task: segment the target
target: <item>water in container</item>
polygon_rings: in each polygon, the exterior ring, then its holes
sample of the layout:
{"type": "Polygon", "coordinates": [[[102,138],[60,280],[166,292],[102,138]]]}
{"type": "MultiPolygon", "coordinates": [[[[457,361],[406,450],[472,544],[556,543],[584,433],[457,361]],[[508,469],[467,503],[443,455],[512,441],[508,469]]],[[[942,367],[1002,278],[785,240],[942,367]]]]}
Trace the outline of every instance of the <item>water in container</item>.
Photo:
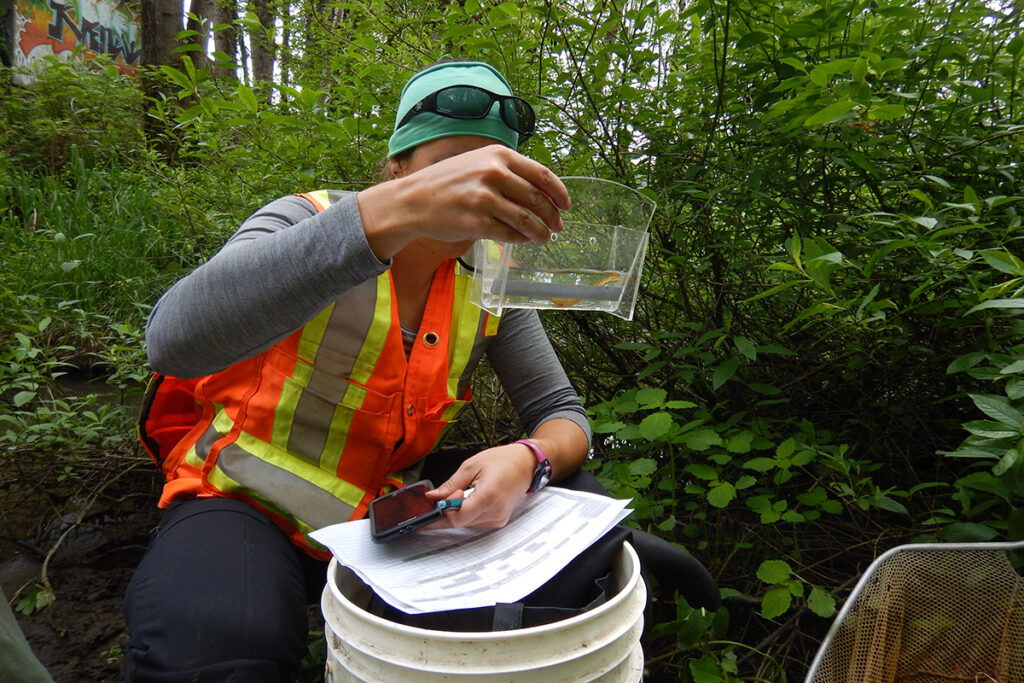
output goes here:
{"type": "Polygon", "coordinates": [[[635,190],[614,182],[593,178],[569,177],[563,179],[572,199],[572,208],[562,213],[564,228],[545,245],[534,243],[513,244],[482,240],[477,242],[469,260],[473,270],[472,302],[498,316],[506,308],[564,309],[605,311],[626,319],[632,319],[648,238],[647,227],[656,204],[635,190]]]}

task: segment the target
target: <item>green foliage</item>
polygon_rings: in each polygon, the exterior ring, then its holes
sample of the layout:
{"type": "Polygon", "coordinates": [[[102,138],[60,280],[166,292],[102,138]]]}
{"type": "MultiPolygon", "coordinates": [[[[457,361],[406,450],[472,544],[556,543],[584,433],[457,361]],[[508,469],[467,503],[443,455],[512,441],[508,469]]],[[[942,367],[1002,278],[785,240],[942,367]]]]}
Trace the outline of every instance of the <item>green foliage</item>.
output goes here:
{"type": "Polygon", "coordinates": [[[1020,538],[1019,491],[1020,396],[1017,389],[1020,329],[1020,189],[1016,172],[1022,130],[1010,113],[1019,108],[1017,10],[1007,7],[871,4],[857,2],[724,5],[698,1],[677,15],[647,6],[647,37],[630,38],[625,19],[610,49],[596,37],[570,80],[603,86],[574,101],[595,109],[587,117],[611,132],[619,122],[634,131],[620,150],[628,165],[599,150],[588,153],[603,174],[653,191],[660,204],[635,325],[573,316],[545,318],[593,411],[598,475],[618,494],[640,493],[635,520],[709,556],[724,584],[761,600],[763,617],[788,616],[804,608],[826,619],[834,609],[828,596],[843,582],[841,561],[871,536],[959,539],[1020,538]],[[771,585],[748,580],[762,561],[786,561],[796,582],[771,585]],[[634,399],[651,388],[691,405],[674,409],[634,399]],[[632,472],[633,462],[656,462],[656,471],[632,472]],[[957,450],[960,424],[972,435],[957,450]]]}
{"type": "Polygon", "coordinates": [[[69,162],[73,151],[90,163],[103,159],[123,159],[132,155],[144,146],[141,128],[142,100],[140,93],[106,56],[85,61],[74,59],[66,61],[55,57],[46,57],[41,68],[31,69],[34,83],[30,91],[11,86],[11,70],[0,71],[0,159],[28,169],[41,167],[55,173],[69,162]]]}
{"type": "Polygon", "coordinates": [[[995,285],[982,295],[984,301],[965,312],[965,317],[979,314],[990,316],[989,333],[1002,341],[995,352],[974,351],[955,358],[946,370],[951,374],[963,373],[995,393],[968,393],[974,405],[987,419],[965,421],[962,427],[970,434],[956,449],[942,452],[949,457],[967,461],[966,473],[954,483],[957,493],[953,496],[960,508],[960,515],[944,511],[949,522],[941,534],[949,541],[986,541],[1001,535],[1016,539],[1024,536],[1024,515],[1021,511],[1021,502],[1024,498],[1024,352],[1024,345],[1018,343],[1024,332],[1024,321],[1020,316],[1022,286],[1020,261],[1011,255],[1000,253],[994,260],[996,269],[1013,276],[1009,281],[995,285]],[[1009,288],[1014,298],[1001,298],[1009,288]]]}
{"type": "Polygon", "coordinates": [[[40,584],[36,584],[27,591],[14,607],[16,612],[26,615],[30,615],[45,608],[53,602],[54,598],[52,591],[48,590],[40,584]]]}
{"type": "MultiPolygon", "coordinates": [[[[635,321],[568,312],[544,315],[549,335],[593,417],[594,457],[587,465],[614,495],[634,499],[630,522],[689,548],[709,566],[721,585],[725,606],[712,615],[655,592],[654,621],[645,649],[652,678],[709,681],[798,679],[855,576],[877,552],[905,540],[1024,539],[1024,289],[1019,162],[1022,150],[1020,9],[1007,3],[840,0],[656,3],[383,2],[352,0],[282,18],[293,45],[276,84],[226,79],[190,48],[179,65],[146,75],[165,83],[167,96],[147,99],[103,62],[51,66],[35,90],[0,90],[0,225],[7,253],[2,274],[4,447],[44,453],[75,443],[117,450],[117,406],[61,392],[57,375],[88,364],[124,393],[145,377],[139,331],[144,313],[167,284],[210,254],[246,214],[277,195],[329,186],[358,189],[372,181],[386,150],[399,89],[411,72],[443,56],[489,60],[537,107],[541,126],[524,151],[563,174],[593,174],[634,186],[659,201],[635,321]]],[[[479,390],[475,407],[484,425],[511,425],[497,392],[479,390]]],[[[498,438],[496,429],[481,429],[480,441],[498,438]]]]}
{"type": "Polygon", "coordinates": [[[307,632],[307,652],[301,663],[299,671],[295,677],[296,683],[318,683],[324,679],[324,662],[328,656],[326,638],[323,628],[307,632]]]}
{"type": "Polygon", "coordinates": [[[0,282],[13,291],[35,294],[44,298],[69,302],[86,302],[95,312],[136,317],[135,303],[151,303],[164,288],[197,260],[197,244],[209,249],[208,218],[184,211],[174,187],[157,186],[144,170],[117,167],[91,167],[73,150],[67,165],[57,174],[43,174],[15,164],[0,175],[0,207],[0,230],[7,252],[0,282]]]}
{"type": "Polygon", "coordinates": [[[63,333],[55,329],[63,325],[53,316],[61,316],[65,325],[76,319],[87,329],[79,329],[79,342],[93,324],[97,330],[109,322],[64,304],[45,313],[39,309],[47,304],[39,298],[2,289],[0,295],[9,329],[5,329],[5,343],[0,351],[0,391],[6,407],[0,416],[0,458],[20,456],[27,461],[29,455],[55,457],[68,466],[58,478],[72,475],[75,464],[88,454],[101,455],[133,449],[134,440],[130,426],[134,419],[134,409],[118,399],[138,390],[144,371],[140,330],[118,324],[94,340],[100,349],[85,353],[71,345],[53,343],[51,335],[63,333]],[[106,368],[105,390],[81,393],[67,390],[66,379],[78,370],[77,362],[106,368]]]}

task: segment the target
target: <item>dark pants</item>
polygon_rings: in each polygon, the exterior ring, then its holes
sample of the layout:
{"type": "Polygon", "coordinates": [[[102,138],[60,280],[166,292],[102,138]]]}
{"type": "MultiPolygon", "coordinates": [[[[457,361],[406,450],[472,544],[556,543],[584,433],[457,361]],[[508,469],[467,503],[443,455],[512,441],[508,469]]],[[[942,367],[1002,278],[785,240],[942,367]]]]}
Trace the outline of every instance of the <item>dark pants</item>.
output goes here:
{"type": "MultiPolygon", "coordinates": [[[[258,511],[245,503],[229,499],[211,498],[176,502],[165,514],[127,590],[124,607],[129,639],[124,658],[125,681],[251,681],[255,683],[291,680],[306,652],[307,606],[317,602],[326,580],[326,564],[310,558],[293,545],[283,532],[258,511]]],[[[423,475],[440,485],[471,452],[450,451],[432,454],[423,475]]],[[[600,493],[603,489],[591,476],[578,473],[559,483],[600,493]]]]}
{"type": "Polygon", "coordinates": [[[124,672],[126,681],[251,681],[256,683],[290,681],[306,652],[307,605],[316,601],[326,578],[326,564],[311,559],[296,548],[282,531],[251,506],[235,500],[214,498],[174,503],[163,518],[127,590],[124,607],[129,638],[124,658],[124,672]]]}
{"type": "MultiPolygon", "coordinates": [[[[326,580],[326,564],[312,559],[297,549],[280,529],[249,505],[229,499],[211,498],[176,503],[166,512],[126,592],[124,607],[129,639],[124,658],[124,672],[126,681],[264,682],[291,681],[306,651],[307,606],[317,602],[326,580]]],[[[634,532],[633,540],[644,564],[652,566],[659,578],[686,591],[691,605],[717,608],[717,588],[705,569],[681,549],[644,532],[634,532]]],[[[445,481],[468,453],[441,453],[432,455],[423,476],[438,484],[445,481]]],[[[579,471],[555,485],[573,489],[608,495],[592,475],[579,471]]]]}

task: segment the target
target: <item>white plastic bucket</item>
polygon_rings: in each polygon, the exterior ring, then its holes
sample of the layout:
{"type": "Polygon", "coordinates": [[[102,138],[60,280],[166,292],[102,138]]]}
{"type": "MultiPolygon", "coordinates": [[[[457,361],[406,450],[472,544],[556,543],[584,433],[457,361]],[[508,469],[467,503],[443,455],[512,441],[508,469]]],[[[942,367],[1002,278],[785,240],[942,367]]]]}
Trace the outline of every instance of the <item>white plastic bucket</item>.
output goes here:
{"type": "Polygon", "coordinates": [[[332,559],[322,600],[328,656],[325,677],[327,683],[416,681],[421,682],[446,681],[562,681],[569,682],[590,681],[635,683],[643,678],[643,653],[640,641],[647,595],[635,550],[625,542],[612,568],[612,596],[597,608],[564,620],[536,627],[494,632],[454,632],[409,627],[371,614],[360,606],[368,604],[370,589],[349,570],[332,559]]]}

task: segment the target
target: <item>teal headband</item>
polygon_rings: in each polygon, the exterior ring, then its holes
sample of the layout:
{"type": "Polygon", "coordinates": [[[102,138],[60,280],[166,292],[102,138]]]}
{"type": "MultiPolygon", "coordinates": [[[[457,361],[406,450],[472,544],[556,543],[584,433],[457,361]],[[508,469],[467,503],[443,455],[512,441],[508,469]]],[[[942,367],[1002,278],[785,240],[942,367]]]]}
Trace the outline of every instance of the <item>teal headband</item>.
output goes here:
{"type": "MultiPolygon", "coordinates": [[[[389,141],[389,157],[433,139],[457,135],[476,135],[494,139],[514,149],[518,146],[519,135],[505,124],[500,115],[497,101],[486,118],[480,119],[454,119],[429,112],[418,113],[400,129],[395,130],[389,141]]],[[[454,85],[469,85],[476,86],[500,95],[513,95],[510,85],[498,71],[489,65],[481,62],[449,62],[432,66],[414,75],[403,88],[395,121],[396,126],[413,106],[425,97],[446,87],[454,85]]]]}

